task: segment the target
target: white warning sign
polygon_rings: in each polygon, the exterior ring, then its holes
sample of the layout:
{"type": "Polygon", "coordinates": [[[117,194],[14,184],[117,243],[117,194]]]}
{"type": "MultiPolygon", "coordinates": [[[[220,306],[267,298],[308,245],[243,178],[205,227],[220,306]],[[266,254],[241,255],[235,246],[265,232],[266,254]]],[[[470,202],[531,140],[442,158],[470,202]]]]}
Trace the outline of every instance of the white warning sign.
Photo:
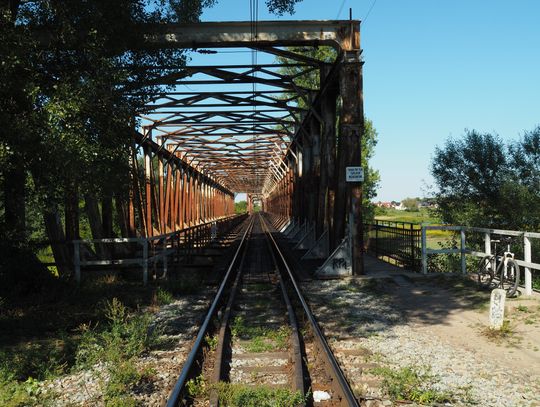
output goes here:
{"type": "Polygon", "coordinates": [[[346,182],[363,182],[364,180],[364,171],[362,167],[346,167],[346,182]]]}

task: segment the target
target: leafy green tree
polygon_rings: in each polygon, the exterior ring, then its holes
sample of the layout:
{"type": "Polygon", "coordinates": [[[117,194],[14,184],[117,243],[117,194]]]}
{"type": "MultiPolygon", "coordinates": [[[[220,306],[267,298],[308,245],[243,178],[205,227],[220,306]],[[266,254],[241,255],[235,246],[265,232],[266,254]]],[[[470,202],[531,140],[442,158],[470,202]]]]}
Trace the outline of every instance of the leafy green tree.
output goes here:
{"type": "Polygon", "coordinates": [[[407,211],[415,211],[415,212],[419,211],[419,200],[416,198],[405,198],[402,202],[403,205],[407,211]]]}
{"type": "Polygon", "coordinates": [[[235,202],[235,213],[238,214],[246,213],[247,211],[247,202],[243,200],[244,201],[235,202]]]}
{"type": "Polygon", "coordinates": [[[431,165],[431,171],[438,189],[435,198],[438,205],[437,210],[443,221],[447,223],[471,226],[490,227],[505,229],[538,230],[540,226],[540,191],[538,182],[540,178],[540,127],[526,134],[522,139],[506,146],[499,137],[468,130],[462,139],[449,139],[443,147],[437,147],[431,165]]]}
{"type": "MultiPolygon", "coordinates": [[[[78,234],[78,224],[68,228],[67,208],[78,209],[79,196],[110,197],[111,193],[123,194],[128,183],[128,160],[135,115],[158,88],[154,78],[169,74],[168,65],[181,69],[186,60],[185,50],[142,50],[132,46],[144,41],[138,24],[149,23],[197,22],[203,9],[214,4],[215,0],[61,0],[40,1],[0,0],[0,119],[3,124],[0,131],[0,161],[2,188],[0,211],[2,254],[10,255],[12,244],[28,246],[28,224],[35,224],[35,219],[28,220],[25,216],[41,212],[48,238],[53,241],[76,238],[78,234]],[[61,221],[61,215],[66,216],[66,234],[61,221]],[[33,207],[32,211],[25,210],[30,203],[33,207]]],[[[293,11],[298,0],[267,0],[270,11],[280,14],[293,11]]],[[[55,252],[57,262],[69,262],[68,258],[59,258],[55,252]]]]}

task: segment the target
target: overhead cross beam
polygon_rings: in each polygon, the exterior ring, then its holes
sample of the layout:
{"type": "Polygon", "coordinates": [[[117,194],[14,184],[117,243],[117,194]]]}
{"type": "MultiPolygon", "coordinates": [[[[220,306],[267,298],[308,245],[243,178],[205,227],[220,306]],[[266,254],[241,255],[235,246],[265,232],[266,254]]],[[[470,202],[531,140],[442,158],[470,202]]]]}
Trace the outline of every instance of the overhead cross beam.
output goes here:
{"type": "Polygon", "coordinates": [[[146,47],[171,47],[196,49],[201,48],[208,48],[266,46],[274,47],[285,46],[310,46],[329,45],[341,51],[349,51],[360,50],[360,39],[359,20],[329,20],[311,21],[257,21],[257,37],[254,41],[251,22],[209,22],[189,24],[143,25],[139,29],[146,34],[146,47]]]}

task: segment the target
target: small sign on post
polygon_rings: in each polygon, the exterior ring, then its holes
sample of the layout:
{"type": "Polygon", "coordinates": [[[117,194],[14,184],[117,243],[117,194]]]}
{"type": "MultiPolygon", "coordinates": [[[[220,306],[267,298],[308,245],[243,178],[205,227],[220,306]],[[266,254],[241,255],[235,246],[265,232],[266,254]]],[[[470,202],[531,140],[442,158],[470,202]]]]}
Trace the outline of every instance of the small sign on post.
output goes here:
{"type": "Polygon", "coordinates": [[[363,182],[364,180],[364,171],[362,167],[358,166],[353,166],[355,167],[346,167],[346,182],[363,182]]]}
{"type": "Polygon", "coordinates": [[[504,320],[504,313],[506,293],[505,289],[494,289],[491,293],[490,308],[489,321],[491,329],[499,329],[502,327],[504,320]]]}

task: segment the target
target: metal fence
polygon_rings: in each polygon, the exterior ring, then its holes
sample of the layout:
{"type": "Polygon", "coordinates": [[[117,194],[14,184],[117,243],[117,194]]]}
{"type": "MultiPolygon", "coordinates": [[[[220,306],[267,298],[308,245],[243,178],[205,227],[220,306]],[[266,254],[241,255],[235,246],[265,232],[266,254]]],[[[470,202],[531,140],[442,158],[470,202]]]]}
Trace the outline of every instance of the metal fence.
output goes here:
{"type": "Polygon", "coordinates": [[[514,259],[520,267],[523,267],[523,277],[522,281],[525,289],[525,295],[532,295],[532,280],[533,272],[540,272],[539,254],[532,251],[532,239],[540,240],[540,233],[519,231],[491,229],[460,226],[431,226],[423,225],[422,230],[422,269],[423,273],[428,273],[428,256],[440,254],[460,254],[460,266],[462,274],[475,273],[477,269],[467,270],[467,255],[480,258],[491,254],[491,243],[492,237],[510,236],[522,240],[523,250],[520,258],[517,257],[514,259]],[[459,234],[459,247],[440,249],[428,249],[428,230],[439,230],[448,231],[459,234]],[[483,241],[483,251],[473,250],[469,245],[467,236],[476,238],[480,237],[483,241]]]}
{"type": "Polygon", "coordinates": [[[402,222],[375,220],[374,223],[365,225],[366,234],[365,239],[367,252],[377,257],[411,270],[417,271],[421,271],[421,256],[422,252],[421,239],[422,230],[421,225],[408,222],[402,222]]]}
{"type": "Polygon", "coordinates": [[[169,258],[182,257],[183,263],[189,264],[193,256],[203,251],[212,241],[238,224],[244,219],[246,215],[233,215],[233,216],[217,219],[170,233],[151,237],[74,240],[74,256],[73,261],[76,281],[79,283],[81,279],[81,269],[85,267],[134,265],[142,267],[143,277],[143,283],[146,284],[148,280],[149,266],[162,265],[163,275],[167,273],[169,258]],[[99,251],[100,255],[96,256],[99,251]]]}

